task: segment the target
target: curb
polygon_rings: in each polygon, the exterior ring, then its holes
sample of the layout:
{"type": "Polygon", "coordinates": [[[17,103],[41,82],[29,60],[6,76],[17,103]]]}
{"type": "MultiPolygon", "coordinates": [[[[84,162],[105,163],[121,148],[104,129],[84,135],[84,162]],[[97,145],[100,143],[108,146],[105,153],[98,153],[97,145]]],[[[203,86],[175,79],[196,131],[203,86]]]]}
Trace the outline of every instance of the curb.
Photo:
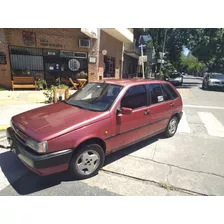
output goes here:
{"type": "Polygon", "coordinates": [[[10,126],[8,125],[3,125],[1,126],[0,124],[0,131],[5,130],[10,126]]]}

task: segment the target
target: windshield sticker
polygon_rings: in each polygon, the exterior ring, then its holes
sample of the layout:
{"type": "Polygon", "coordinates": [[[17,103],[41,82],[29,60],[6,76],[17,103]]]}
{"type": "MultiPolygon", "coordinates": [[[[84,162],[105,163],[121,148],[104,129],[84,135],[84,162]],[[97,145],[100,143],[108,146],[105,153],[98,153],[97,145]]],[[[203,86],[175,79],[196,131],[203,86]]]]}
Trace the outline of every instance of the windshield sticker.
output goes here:
{"type": "Polygon", "coordinates": [[[163,100],[163,96],[159,96],[157,97],[158,101],[158,102],[162,102],[163,100]]]}

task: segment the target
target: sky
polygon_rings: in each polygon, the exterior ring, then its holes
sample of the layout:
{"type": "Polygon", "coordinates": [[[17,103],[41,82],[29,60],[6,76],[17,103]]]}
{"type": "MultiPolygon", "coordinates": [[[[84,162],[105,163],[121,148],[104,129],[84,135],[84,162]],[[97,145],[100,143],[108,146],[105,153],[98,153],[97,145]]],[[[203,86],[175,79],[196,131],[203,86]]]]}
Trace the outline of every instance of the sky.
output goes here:
{"type": "Polygon", "coordinates": [[[189,53],[189,49],[185,47],[183,47],[183,51],[184,55],[187,55],[189,53]]]}

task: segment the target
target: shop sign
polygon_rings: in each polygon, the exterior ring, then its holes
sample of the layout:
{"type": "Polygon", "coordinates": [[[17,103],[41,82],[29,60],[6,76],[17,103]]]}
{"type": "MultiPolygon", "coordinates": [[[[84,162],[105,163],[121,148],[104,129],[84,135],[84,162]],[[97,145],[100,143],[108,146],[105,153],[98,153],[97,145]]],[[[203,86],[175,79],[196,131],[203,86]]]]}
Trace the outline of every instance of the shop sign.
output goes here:
{"type": "Polygon", "coordinates": [[[7,64],[6,59],[6,54],[4,52],[0,52],[0,64],[7,64]]]}
{"type": "Polygon", "coordinates": [[[80,67],[80,62],[76,59],[71,59],[70,61],[69,59],[68,66],[71,71],[78,71],[80,67]]]}
{"type": "Polygon", "coordinates": [[[46,56],[60,56],[60,51],[54,50],[43,50],[43,55],[46,56]]]}
{"type": "Polygon", "coordinates": [[[69,58],[84,58],[82,59],[87,58],[87,53],[85,52],[74,52],[64,51],[60,51],[60,57],[69,58]]]}
{"type": "Polygon", "coordinates": [[[23,40],[25,45],[30,46],[35,45],[36,39],[36,34],[37,33],[28,31],[24,31],[22,32],[23,40]]]}
{"type": "Polygon", "coordinates": [[[96,57],[89,57],[89,63],[95,64],[97,59],[96,57]]]}

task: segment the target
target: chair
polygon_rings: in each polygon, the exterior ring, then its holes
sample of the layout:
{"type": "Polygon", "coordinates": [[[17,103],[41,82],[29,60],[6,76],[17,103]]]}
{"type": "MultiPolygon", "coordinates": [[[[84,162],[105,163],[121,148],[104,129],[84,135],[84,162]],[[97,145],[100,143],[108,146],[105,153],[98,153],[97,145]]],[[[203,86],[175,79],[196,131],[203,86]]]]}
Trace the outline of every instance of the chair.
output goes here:
{"type": "Polygon", "coordinates": [[[79,89],[77,87],[80,85],[77,83],[73,82],[73,81],[70,77],[69,80],[73,86],[69,89],[77,89],[75,90],[79,89]]]}

